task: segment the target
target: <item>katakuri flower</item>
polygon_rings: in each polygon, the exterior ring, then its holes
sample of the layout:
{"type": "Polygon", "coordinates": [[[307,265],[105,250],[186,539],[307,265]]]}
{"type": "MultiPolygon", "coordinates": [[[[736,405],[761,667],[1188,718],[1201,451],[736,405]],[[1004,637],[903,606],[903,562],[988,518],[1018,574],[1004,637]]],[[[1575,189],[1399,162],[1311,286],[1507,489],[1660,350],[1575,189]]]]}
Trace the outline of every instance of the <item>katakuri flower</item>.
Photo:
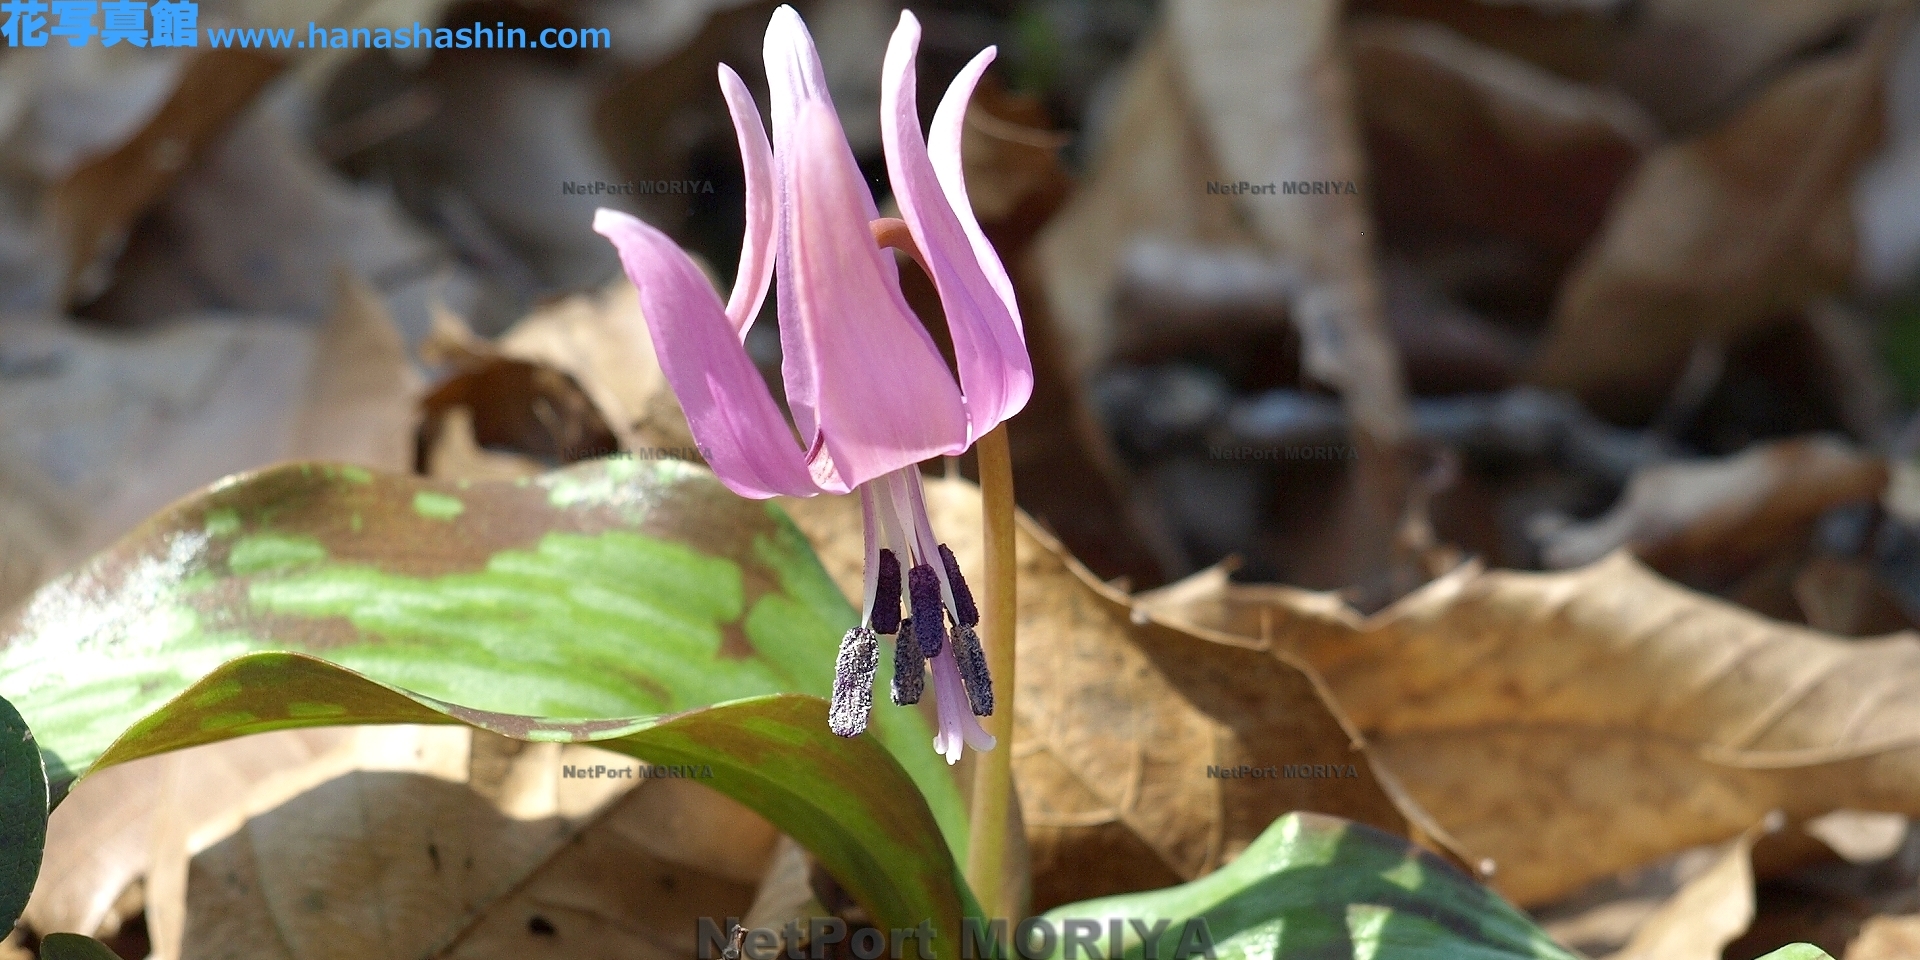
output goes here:
{"type": "Polygon", "coordinates": [[[933,116],[930,141],[920,129],[914,86],[919,23],[904,12],[884,58],[881,126],[888,173],[902,219],[882,219],[838,121],[814,44],[798,14],[785,5],[774,12],[763,51],[772,101],[772,144],[744,82],[724,64],[718,73],[743,157],[747,221],[738,275],[725,305],[692,260],[660,231],[624,213],[601,209],[593,227],[612,241],[638,293],[661,366],[713,471],[731,491],[753,498],[859,492],[865,521],[866,556],[861,620],[840,645],[830,718],[835,733],[854,737],[868,725],[881,635],[895,635],[893,702],[916,704],[931,670],[939,723],[933,747],[953,763],[967,744],[984,751],[995,744],[975,717],[992,715],[993,689],[976,631],[979,613],[952,553],[931,531],[916,464],[959,453],[1024,406],[1032,390],[1032,372],[1010,279],[973,215],[962,178],[960,143],[967,101],[995,51],[984,49],[956,77],[933,116]],[[959,382],[902,295],[894,256],[885,246],[911,253],[937,288],[954,348],[959,382]],[[788,423],[741,343],[776,275],[788,423]]]}

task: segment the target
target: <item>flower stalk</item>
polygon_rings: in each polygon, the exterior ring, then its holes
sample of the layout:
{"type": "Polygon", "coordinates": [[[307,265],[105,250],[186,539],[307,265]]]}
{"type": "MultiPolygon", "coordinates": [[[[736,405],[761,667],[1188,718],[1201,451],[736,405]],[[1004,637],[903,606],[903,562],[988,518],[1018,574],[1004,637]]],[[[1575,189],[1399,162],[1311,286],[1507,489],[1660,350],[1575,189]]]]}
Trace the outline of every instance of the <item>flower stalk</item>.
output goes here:
{"type": "Polygon", "coordinates": [[[976,441],[983,509],[984,575],[983,642],[989,670],[998,683],[998,707],[985,721],[986,730],[998,743],[999,749],[977,755],[971,802],[971,839],[964,874],[988,917],[1024,916],[1024,904],[1008,902],[1017,895],[1018,883],[1006,870],[1011,808],[1013,802],[1011,764],[1014,720],[1017,607],[1015,536],[1015,503],[1010,452],[1004,423],[976,441]]]}

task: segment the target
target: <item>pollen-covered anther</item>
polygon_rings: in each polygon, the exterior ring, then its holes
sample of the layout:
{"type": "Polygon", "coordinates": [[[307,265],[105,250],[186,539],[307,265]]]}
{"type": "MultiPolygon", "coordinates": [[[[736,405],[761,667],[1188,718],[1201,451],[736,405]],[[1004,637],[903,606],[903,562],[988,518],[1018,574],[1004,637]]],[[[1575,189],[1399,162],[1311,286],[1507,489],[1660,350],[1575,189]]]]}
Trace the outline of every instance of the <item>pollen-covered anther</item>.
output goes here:
{"type": "Polygon", "coordinates": [[[883,548],[878,551],[878,564],[874,605],[869,614],[870,625],[878,635],[891,635],[897,633],[901,626],[900,602],[902,596],[900,563],[891,550],[883,548]]]}
{"type": "Polygon", "coordinates": [[[866,729],[871,711],[873,689],[878,663],[878,641],[874,631],[865,627],[855,627],[846,633],[839,648],[834,685],[829,714],[829,727],[835,734],[845,737],[857,736],[866,729]]]}
{"type": "Polygon", "coordinates": [[[942,595],[938,576],[930,565],[923,563],[915,566],[908,571],[907,581],[910,611],[913,623],[913,635],[924,658],[930,659],[940,653],[946,634],[942,595]]]}
{"type": "Polygon", "coordinates": [[[925,661],[917,641],[911,635],[909,631],[911,620],[905,620],[895,644],[894,673],[891,690],[892,701],[897,705],[904,706],[918,703],[924,693],[925,683],[925,661]]]}
{"type": "Polygon", "coordinates": [[[973,597],[963,578],[957,559],[947,544],[941,543],[938,548],[955,602],[955,619],[958,624],[970,627],[976,626],[979,621],[978,611],[973,597]]]}
{"type": "Polygon", "coordinates": [[[953,643],[955,659],[964,684],[971,709],[975,716],[992,716],[994,709],[994,697],[990,672],[978,635],[972,626],[962,624],[953,630],[953,643]]]}

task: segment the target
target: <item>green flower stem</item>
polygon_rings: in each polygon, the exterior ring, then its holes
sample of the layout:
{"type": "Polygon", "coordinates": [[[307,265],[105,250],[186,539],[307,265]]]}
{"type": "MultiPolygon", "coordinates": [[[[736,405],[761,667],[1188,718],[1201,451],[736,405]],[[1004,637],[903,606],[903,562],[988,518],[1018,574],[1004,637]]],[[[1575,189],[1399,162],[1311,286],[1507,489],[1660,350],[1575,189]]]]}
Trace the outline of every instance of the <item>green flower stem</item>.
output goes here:
{"type": "Polygon", "coordinates": [[[1005,423],[976,441],[983,505],[985,568],[982,642],[996,691],[996,708],[983,725],[997,741],[996,749],[976,755],[971,810],[971,833],[965,875],[986,917],[1012,917],[1021,905],[1006,902],[1009,891],[1016,888],[1005,875],[1012,786],[1011,763],[1014,724],[1016,597],[1015,504],[1011,462],[1005,423]]]}

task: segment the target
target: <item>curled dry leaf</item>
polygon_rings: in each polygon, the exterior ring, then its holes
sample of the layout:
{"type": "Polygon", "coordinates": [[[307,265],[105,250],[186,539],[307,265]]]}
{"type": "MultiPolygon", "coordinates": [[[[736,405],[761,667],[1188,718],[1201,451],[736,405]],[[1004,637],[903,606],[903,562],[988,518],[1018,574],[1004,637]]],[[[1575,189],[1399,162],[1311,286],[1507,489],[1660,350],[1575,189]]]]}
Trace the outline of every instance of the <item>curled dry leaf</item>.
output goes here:
{"type": "Polygon", "coordinates": [[[448,409],[431,446],[424,451],[425,474],[437,478],[464,479],[510,479],[537,475],[545,468],[538,462],[518,454],[494,451],[481,447],[476,440],[472,414],[465,405],[448,409]]]}
{"type": "Polygon", "coordinates": [[[656,359],[634,287],[622,276],[597,292],[573,295],[533,311],[495,342],[480,339],[450,312],[438,312],[424,351],[456,369],[427,399],[421,459],[430,464],[438,447],[462,442],[444,437],[450,412],[466,407],[468,433],[484,447],[516,450],[561,463],[624,449],[643,458],[699,459],[685,419],[656,359]]]}
{"type": "MultiPolygon", "coordinates": [[[[1164,886],[1200,876],[1229,861],[1281,815],[1298,809],[1331,813],[1404,835],[1422,815],[1410,804],[1398,805],[1391,776],[1378,767],[1309,671],[1218,634],[1207,638],[1134,611],[1124,594],[1100,582],[1022,515],[1016,547],[1019,567],[1019,626],[1014,769],[1034,865],[1034,909],[1104,894],[1164,886]]],[[[851,498],[819,498],[785,504],[841,587],[858,595],[862,564],[859,504],[851,498]]],[[[973,577],[980,568],[980,507],[977,487],[955,480],[928,484],[927,503],[935,525],[973,577]]]]}
{"type": "Polygon", "coordinates": [[[1233,586],[1217,569],[1141,598],[1143,605],[1176,622],[1265,642],[1272,651],[1300,657],[1321,671],[1338,702],[1415,799],[1468,848],[1497,861],[1496,887],[1521,905],[1544,903],[1603,876],[1738,833],[1775,808],[1796,821],[1841,808],[1920,813],[1920,706],[1904,694],[1920,681],[1920,645],[1912,634],[1851,641],[1770,620],[1665,582],[1623,553],[1586,568],[1555,574],[1488,572],[1466,566],[1367,618],[1333,596],[1274,586],[1233,586]]]}
{"type": "Polygon", "coordinates": [[[1722,585],[1769,557],[1782,547],[1804,539],[1813,522],[1824,512],[1843,503],[1873,501],[1888,485],[1888,468],[1883,458],[1864,453],[1835,438],[1820,436],[1758,444],[1730,458],[1669,462],[1636,471],[1618,503],[1602,517],[1556,531],[1543,545],[1542,556],[1548,566],[1562,568],[1589,564],[1624,546],[1663,573],[1690,583],[1722,585]]]}

